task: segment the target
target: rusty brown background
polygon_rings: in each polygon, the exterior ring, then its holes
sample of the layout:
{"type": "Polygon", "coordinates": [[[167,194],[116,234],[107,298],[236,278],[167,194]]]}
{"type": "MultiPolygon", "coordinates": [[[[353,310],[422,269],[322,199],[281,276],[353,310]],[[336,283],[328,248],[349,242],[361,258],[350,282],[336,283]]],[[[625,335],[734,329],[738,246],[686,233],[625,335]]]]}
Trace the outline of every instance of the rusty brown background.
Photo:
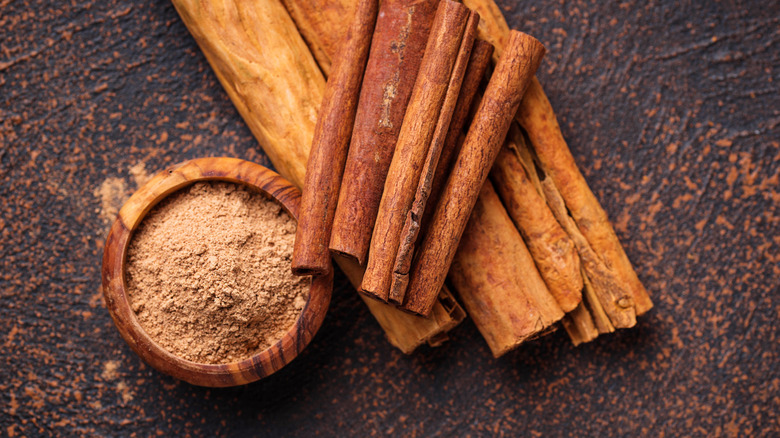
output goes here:
{"type": "Polygon", "coordinates": [[[268,164],[168,1],[5,1],[0,7],[0,435],[126,435],[407,436],[495,435],[516,436],[779,436],[780,380],[778,325],[780,318],[780,194],[780,3],[773,1],[498,1],[513,26],[537,36],[550,50],[539,72],[577,161],[610,217],[657,306],[637,327],[574,349],[561,330],[494,361],[471,321],[459,326],[447,345],[405,356],[393,349],[343,276],[338,274],[330,314],[310,347],[288,367],[265,381],[239,388],[216,391],[183,384],[146,367],[121,340],[101,302],[99,270],[108,218],[145,174],[192,157],[230,155],[268,164]]]}

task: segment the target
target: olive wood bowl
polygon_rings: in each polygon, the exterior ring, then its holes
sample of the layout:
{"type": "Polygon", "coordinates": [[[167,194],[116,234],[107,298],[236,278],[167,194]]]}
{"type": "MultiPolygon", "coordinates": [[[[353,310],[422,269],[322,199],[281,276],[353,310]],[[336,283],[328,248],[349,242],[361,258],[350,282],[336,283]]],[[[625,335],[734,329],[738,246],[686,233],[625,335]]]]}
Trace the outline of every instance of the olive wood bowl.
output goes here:
{"type": "Polygon", "coordinates": [[[307,303],[293,326],[280,340],[266,349],[238,362],[223,364],[207,364],[188,361],[165,350],[150,338],[140,325],[128,299],[124,272],[127,250],[133,233],[153,206],[170,194],[196,182],[216,180],[243,184],[278,202],[296,221],[300,204],[300,190],[276,173],[260,165],[234,158],[219,157],[194,159],[171,167],[158,174],[142,187],[124,204],[108,235],[104,251],[102,271],[102,287],[106,305],[121,336],[142,359],[157,370],[195,385],[214,387],[236,386],[256,381],[277,371],[294,359],[309,343],[321,325],[329,305],[333,284],[332,272],[326,276],[313,277],[307,303]]]}

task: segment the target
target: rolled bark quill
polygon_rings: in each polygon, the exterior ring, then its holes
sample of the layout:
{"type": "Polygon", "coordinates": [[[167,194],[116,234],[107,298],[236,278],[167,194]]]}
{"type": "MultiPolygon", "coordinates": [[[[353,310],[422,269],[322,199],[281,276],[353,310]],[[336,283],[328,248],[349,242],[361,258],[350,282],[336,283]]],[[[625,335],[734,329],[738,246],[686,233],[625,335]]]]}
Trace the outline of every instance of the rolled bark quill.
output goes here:
{"type": "MultiPolygon", "coordinates": [[[[357,260],[361,265],[365,265],[372,233],[387,174],[406,110],[422,59],[420,55],[424,50],[439,0],[384,0],[381,4],[360,95],[353,132],[334,219],[330,243],[331,251],[357,260]]],[[[306,0],[305,5],[314,4],[306,0]]]]}
{"type": "MultiPolygon", "coordinates": [[[[227,0],[172,0],[182,20],[198,44],[229,97],[280,174],[300,188],[303,184],[305,171],[317,116],[326,83],[321,72],[289,14],[278,0],[268,0],[260,2],[239,2],[227,0]],[[282,94],[276,90],[288,90],[282,94]]],[[[425,319],[411,315],[386,304],[364,298],[365,302],[393,345],[407,354],[425,342],[435,344],[464,318],[463,311],[450,295],[442,291],[434,310],[437,319],[425,319]]],[[[361,268],[354,262],[338,260],[345,272],[361,268]]],[[[343,35],[343,26],[334,30],[343,35]]]]}
{"type": "Polygon", "coordinates": [[[315,130],[306,173],[292,259],[292,272],[297,275],[324,275],[332,268],[329,247],[332,225],[349,144],[351,138],[362,80],[378,10],[378,0],[359,0],[352,24],[347,31],[334,61],[333,71],[327,82],[325,92],[315,130]]]}
{"type": "Polygon", "coordinates": [[[419,254],[413,265],[404,309],[423,315],[429,314],[454,257],[457,246],[478,196],[505,138],[524,93],[538,67],[545,52],[543,45],[533,37],[518,31],[511,31],[507,46],[493,73],[436,209],[430,227],[419,248],[419,254]]]}
{"type": "Polygon", "coordinates": [[[421,230],[426,230],[432,216],[448,175],[460,150],[462,143],[462,132],[471,108],[488,67],[494,50],[492,44],[482,40],[476,40],[474,45],[452,118],[445,142],[439,159],[431,187],[428,202],[429,207],[425,209],[421,223],[421,230]]]}
{"type": "Polygon", "coordinates": [[[571,341],[575,347],[583,343],[589,342],[597,338],[599,334],[592,317],[584,302],[581,302],[574,310],[565,315],[561,322],[571,341]]]}
{"type": "Polygon", "coordinates": [[[426,206],[439,160],[447,138],[461,90],[474,44],[480,16],[474,12],[470,12],[456,60],[452,72],[442,107],[425,160],[411,207],[406,215],[401,234],[399,247],[395,259],[389,296],[389,301],[396,304],[403,304],[414,248],[420,232],[422,219],[426,206]]]}
{"type": "Polygon", "coordinates": [[[502,55],[504,48],[507,44],[510,30],[499,7],[494,0],[464,0],[463,2],[466,7],[480,14],[482,18],[479,28],[478,37],[492,44],[495,48],[493,55],[493,60],[497,63],[502,55]]]}
{"type": "Polygon", "coordinates": [[[554,324],[565,315],[546,287],[522,238],[507,214],[489,179],[484,185],[467,224],[468,232],[464,233],[448,276],[449,280],[458,292],[464,306],[480,332],[487,342],[494,356],[498,357],[515,348],[525,341],[539,336],[554,328],[554,324]]]}
{"type": "Polygon", "coordinates": [[[290,15],[296,23],[305,23],[305,25],[298,25],[300,32],[325,76],[331,75],[332,63],[331,54],[335,54],[342,40],[343,32],[327,32],[328,23],[332,21],[340,21],[347,17],[354,17],[357,0],[329,0],[327,8],[319,7],[316,3],[309,0],[304,1],[292,0],[281,0],[290,15]]]}
{"type": "Polygon", "coordinates": [[[638,278],[603,209],[582,176],[562,135],[553,110],[538,81],[534,79],[530,85],[517,116],[517,120],[526,131],[541,166],[549,176],[565,204],[565,208],[576,225],[569,233],[576,245],[597,295],[612,324],[617,328],[632,327],[635,323],[635,318],[652,308],[652,301],[638,278]],[[578,230],[583,238],[581,244],[576,243],[579,237],[572,234],[578,230]],[[589,248],[594,254],[582,253],[585,247],[589,248]]]}
{"type": "MultiPolygon", "coordinates": [[[[361,289],[367,295],[384,301],[388,300],[392,278],[392,271],[399,246],[403,224],[414,198],[420,175],[444,102],[453,69],[457,59],[470,11],[461,4],[448,0],[442,0],[438,7],[418,75],[403,122],[386,180],[372,236],[368,259],[361,289]]],[[[435,293],[442,287],[440,283],[435,293]]]]}
{"type": "MultiPolygon", "coordinates": [[[[562,203],[563,213],[566,213],[568,199],[580,198],[580,205],[573,207],[582,214],[584,210],[590,210],[585,214],[598,221],[596,234],[601,236],[598,243],[593,246],[604,260],[609,260],[615,270],[620,271],[621,283],[629,284],[636,314],[640,315],[652,308],[652,301],[644,288],[639,281],[600,205],[593,195],[576,166],[560,131],[555,114],[538,80],[534,78],[521,105],[517,120],[526,129],[535,149],[538,143],[548,145],[547,150],[559,150],[564,161],[557,164],[564,170],[558,174],[568,180],[566,201],[562,203]],[[609,248],[607,253],[600,253],[602,245],[609,248]]],[[[481,14],[483,19],[480,25],[479,36],[493,43],[495,47],[494,59],[500,57],[509,29],[499,9],[493,0],[464,0],[465,5],[481,14]]],[[[613,325],[599,316],[605,317],[604,309],[596,298],[597,283],[591,284],[584,274],[585,293],[584,302],[589,302],[592,315],[601,334],[615,330],[613,325]]],[[[546,189],[558,194],[558,188],[547,183],[546,189]]],[[[605,280],[602,284],[610,284],[605,280]]],[[[551,173],[553,179],[557,177],[551,173]]]]}
{"type": "MultiPolygon", "coordinates": [[[[577,307],[567,313],[562,320],[562,324],[571,340],[575,346],[594,340],[601,333],[608,333],[614,330],[598,300],[580,260],[580,256],[575,248],[574,254],[576,258],[575,262],[565,264],[562,266],[570,268],[576,265],[578,272],[563,271],[575,276],[579,279],[578,283],[583,289],[582,298],[577,307]]],[[[553,226],[561,228],[569,240],[573,244],[566,230],[557,219],[566,215],[565,206],[562,202],[559,194],[542,168],[538,166],[536,159],[519,127],[515,123],[510,129],[508,143],[513,154],[522,165],[528,179],[536,190],[538,197],[545,200],[544,211],[554,216],[553,226]]],[[[497,159],[492,172],[494,173],[501,160],[497,159]]],[[[536,255],[534,255],[537,266],[541,264],[536,255]]]]}
{"type": "Polygon", "coordinates": [[[258,2],[245,2],[226,0],[171,0],[185,25],[198,44],[224,89],[279,173],[301,188],[314,131],[308,128],[314,126],[323,95],[325,81],[316,63],[284,7],[278,0],[258,2]],[[283,96],[278,90],[289,90],[283,96]]]}
{"type": "Polygon", "coordinates": [[[594,250],[571,216],[559,190],[552,179],[548,177],[541,182],[548,204],[556,218],[570,236],[576,247],[582,261],[583,273],[583,279],[586,285],[585,290],[594,320],[600,333],[614,331],[614,328],[625,328],[634,326],[636,322],[636,313],[632,298],[627,294],[614,270],[610,269],[594,250]]]}
{"type": "Polygon", "coordinates": [[[549,290],[565,313],[572,311],[582,302],[583,281],[580,271],[580,260],[573,243],[550,210],[545,200],[534,185],[529,174],[537,170],[533,167],[526,167],[520,157],[520,148],[525,147],[522,133],[515,127],[501,151],[491,171],[490,177],[510,216],[520,232],[549,290]]]}
{"type": "MultiPolygon", "coordinates": [[[[465,72],[446,136],[442,145],[435,171],[431,174],[430,161],[426,163],[412,210],[405,223],[402,241],[396,258],[390,295],[390,301],[402,305],[408,285],[409,272],[415,246],[419,244],[420,236],[429,223],[454,160],[459,150],[462,130],[474,98],[488,66],[493,49],[491,44],[477,39],[474,43],[465,72]],[[421,203],[423,194],[427,199],[421,203]]],[[[472,16],[479,16],[472,12],[472,16]]]]}
{"type": "MultiPolygon", "coordinates": [[[[421,342],[427,342],[433,346],[439,345],[441,341],[447,339],[446,332],[459,324],[466,316],[465,312],[456,301],[448,289],[443,287],[439,295],[438,304],[434,308],[429,318],[423,318],[400,310],[374,299],[363,298],[369,309],[382,327],[392,327],[392,330],[385,330],[389,342],[400,349],[404,354],[410,354],[421,342]],[[409,340],[418,340],[414,343],[410,343],[409,340]]],[[[333,255],[353,285],[361,285],[364,269],[357,264],[338,255],[333,255]]]]}

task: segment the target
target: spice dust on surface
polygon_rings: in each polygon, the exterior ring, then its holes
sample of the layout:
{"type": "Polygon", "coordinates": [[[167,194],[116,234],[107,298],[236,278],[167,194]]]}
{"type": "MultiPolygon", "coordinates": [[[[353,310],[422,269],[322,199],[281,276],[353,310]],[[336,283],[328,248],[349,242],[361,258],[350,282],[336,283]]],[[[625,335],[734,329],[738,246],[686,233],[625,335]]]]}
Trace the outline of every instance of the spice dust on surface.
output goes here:
{"type": "Polygon", "coordinates": [[[290,269],[296,222],[279,204],[242,185],[224,182],[201,182],[183,189],[169,196],[149,212],[132,237],[127,256],[126,280],[130,302],[142,327],[156,343],[174,355],[199,363],[229,363],[244,359],[276,342],[291,328],[307,301],[310,277],[294,277],[290,269]]]}

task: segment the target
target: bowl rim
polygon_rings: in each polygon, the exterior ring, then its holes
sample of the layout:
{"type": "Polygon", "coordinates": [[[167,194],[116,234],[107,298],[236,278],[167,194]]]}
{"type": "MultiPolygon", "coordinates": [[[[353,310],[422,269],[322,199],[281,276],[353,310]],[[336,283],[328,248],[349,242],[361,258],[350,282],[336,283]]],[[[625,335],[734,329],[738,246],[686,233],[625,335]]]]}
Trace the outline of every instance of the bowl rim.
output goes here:
{"type": "Polygon", "coordinates": [[[259,164],[231,157],[195,158],[172,166],[160,172],[135,192],[123,206],[112,226],[105,243],[102,270],[102,288],[107,308],[121,336],[144,361],[159,371],[196,385],[214,387],[236,386],[252,382],[272,374],[290,362],[307,346],[322,324],[329,305],[333,284],[333,269],[326,275],[312,278],[307,302],[290,330],[271,346],[237,362],[222,364],[212,364],[193,362],[172,354],[154,341],[143,329],[130,305],[124,273],[127,252],[132,235],[148,212],[158,203],[173,193],[195,183],[205,181],[226,181],[248,186],[281,205],[284,210],[297,221],[301,192],[291,183],[273,171],[259,164]]]}

